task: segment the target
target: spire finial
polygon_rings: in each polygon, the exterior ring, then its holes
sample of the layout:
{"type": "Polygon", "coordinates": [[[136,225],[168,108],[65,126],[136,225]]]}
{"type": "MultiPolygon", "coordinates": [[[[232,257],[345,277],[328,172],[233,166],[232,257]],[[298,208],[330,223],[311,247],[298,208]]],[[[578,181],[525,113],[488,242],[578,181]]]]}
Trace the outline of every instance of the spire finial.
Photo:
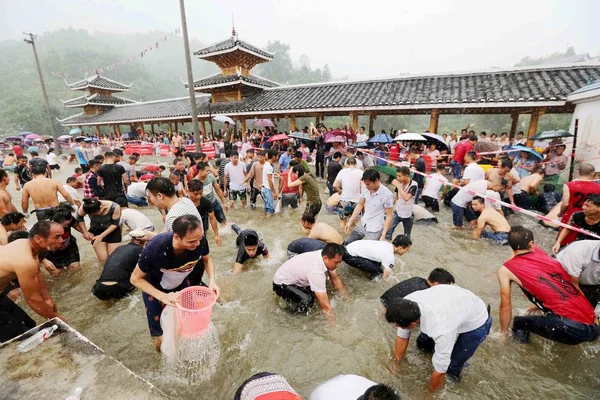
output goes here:
{"type": "Polygon", "coordinates": [[[236,39],[237,41],[237,34],[235,29],[234,18],[233,13],[232,15],[232,38],[236,39]]]}

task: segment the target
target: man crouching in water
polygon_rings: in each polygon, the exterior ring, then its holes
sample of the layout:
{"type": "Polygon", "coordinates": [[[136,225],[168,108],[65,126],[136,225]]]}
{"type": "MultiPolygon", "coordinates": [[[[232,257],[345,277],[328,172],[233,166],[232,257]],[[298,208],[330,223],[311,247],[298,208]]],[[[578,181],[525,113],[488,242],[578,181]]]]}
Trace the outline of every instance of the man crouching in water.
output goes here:
{"type": "MultiPolygon", "coordinates": [[[[43,251],[56,251],[62,244],[63,227],[59,224],[49,221],[43,221],[35,224],[30,230],[28,239],[20,239],[2,247],[2,256],[0,260],[0,293],[16,278],[22,291],[25,300],[32,310],[41,316],[50,319],[59,316],[56,305],[49,295],[44,277],[40,270],[40,262],[38,258],[39,253],[43,251]]],[[[28,318],[24,311],[3,294],[0,298],[0,342],[5,342],[25,332],[33,327],[28,322],[28,318]]]]}

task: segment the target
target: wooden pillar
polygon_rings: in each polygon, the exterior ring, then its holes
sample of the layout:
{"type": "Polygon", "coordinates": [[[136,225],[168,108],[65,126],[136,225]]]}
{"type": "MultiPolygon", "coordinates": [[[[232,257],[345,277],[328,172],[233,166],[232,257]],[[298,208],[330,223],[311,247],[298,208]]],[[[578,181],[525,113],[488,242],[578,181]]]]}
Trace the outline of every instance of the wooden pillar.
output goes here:
{"type": "Polygon", "coordinates": [[[528,147],[533,147],[533,140],[529,139],[531,137],[537,133],[537,129],[539,120],[539,117],[544,114],[545,109],[546,108],[542,107],[537,109],[532,112],[529,126],[527,136],[528,139],[526,143],[528,147]]]}
{"type": "Polygon", "coordinates": [[[95,131],[96,137],[100,138],[100,129],[99,125],[96,125],[95,127],[95,131]]]}
{"type": "Polygon", "coordinates": [[[511,126],[509,136],[510,139],[514,138],[518,127],[519,113],[515,111],[514,110],[511,114],[511,121],[512,119],[511,126]]]}
{"type": "Polygon", "coordinates": [[[175,132],[179,132],[178,128],[178,124],[176,121],[175,123],[175,132]]]}
{"type": "Polygon", "coordinates": [[[113,125],[113,132],[116,137],[117,135],[117,125],[113,125]]]}
{"type": "Polygon", "coordinates": [[[145,128],[143,122],[140,127],[141,127],[141,131],[142,135],[145,135],[145,128]]]}
{"type": "Polygon", "coordinates": [[[155,133],[154,127],[154,123],[151,123],[151,132],[153,136],[155,133]]]}
{"type": "Polygon", "coordinates": [[[205,124],[205,120],[203,120],[205,119],[201,120],[201,128],[202,132],[203,140],[205,140],[207,139],[206,132],[205,124]]]}
{"type": "Polygon", "coordinates": [[[292,132],[296,132],[297,128],[296,127],[296,120],[295,116],[292,116],[288,119],[290,119],[290,133],[292,132]]]}
{"type": "Polygon", "coordinates": [[[371,137],[371,131],[375,130],[374,129],[374,121],[375,121],[377,117],[374,113],[370,113],[372,114],[369,114],[369,130],[367,134],[371,137]]]}
{"type": "Polygon", "coordinates": [[[241,127],[242,135],[245,135],[246,133],[247,126],[246,124],[246,120],[245,118],[241,118],[241,127]]]}
{"type": "Polygon", "coordinates": [[[118,138],[122,137],[121,136],[120,127],[121,126],[117,125],[115,127],[115,132],[118,138]]]}
{"type": "Polygon", "coordinates": [[[357,132],[358,130],[358,113],[354,112],[356,113],[351,113],[352,121],[352,128],[354,132],[357,132]]]}
{"type": "Polygon", "coordinates": [[[438,128],[439,116],[439,109],[432,109],[430,117],[430,119],[429,130],[428,128],[429,133],[437,133],[438,128]]]}
{"type": "Polygon", "coordinates": [[[172,125],[169,121],[168,126],[168,132],[169,136],[172,136],[173,132],[172,125]]]}

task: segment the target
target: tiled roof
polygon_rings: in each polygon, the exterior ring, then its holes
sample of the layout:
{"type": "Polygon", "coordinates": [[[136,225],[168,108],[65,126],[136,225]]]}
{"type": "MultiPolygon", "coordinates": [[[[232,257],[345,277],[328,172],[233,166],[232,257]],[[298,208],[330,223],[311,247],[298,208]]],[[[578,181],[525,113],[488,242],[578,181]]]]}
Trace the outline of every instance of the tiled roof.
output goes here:
{"type": "Polygon", "coordinates": [[[67,85],[73,90],[85,90],[91,87],[111,91],[125,91],[130,89],[130,85],[126,85],[112,80],[99,75],[95,75],[93,76],[74,83],[67,85]]]}
{"type": "Polygon", "coordinates": [[[600,89],[600,80],[597,80],[571,93],[571,95],[579,94],[595,90],[600,89]]]}
{"type": "MultiPolygon", "coordinates": [[[[373,111],[429,110],[435,108],[443,109],[524,108],[535,106],[564,106],[568,94],[586,85],[590,77],[600,80],[600,62],[595,64],[500,71],[438,75],[408,76],[400,78],[351,82],[337,82],[268,88],[257,94],[249,96],[239,101],[214,103],[210,105],[212,114],[243,115],[283,115],[291,113],[373,111]]],[[[87,120],[89,124],[135,121],[189,117],[189,100],[183,99],[171,100],[120,106],[87,120]]],[[[208,117],[208,96],[198,97],[198,116],[208,117]]],[[[82,124],[76,118],[72,121],[63,120],[63,124],[82,124]]]]}
{"type": "Polygon", "coordinates": [[[82,107],[88,105],[113,106],[135,103],[137,102],[132,100],[115,96],[103,96],[96,93],[92,95],[82,96],[69,100],[62,102],[67,108],[82,107]]]}
{"type": "MultiPolygon", "coordinates": [[[[238,75],[228,75],[224,76],[220,74],[212,76],[195,81],[193,86],[197,89],[207,89],[216,87],[234,85],[232,84],[240,83],[263,88],[275,87],[280,86],[278,83],[253,75],[248,76],[238,75]]],[[[186,89],[189,84],[185,84],[186,89]]]]}
{"type": "Polygon", "coordinates": [[[200,58],[208,57],[213,55],[226,53],[238,49],[257,55],[264,59],[271,60],[273,55],[252,45],[240,40],[236,37],[233,37],[192,53],[200,58]]]}

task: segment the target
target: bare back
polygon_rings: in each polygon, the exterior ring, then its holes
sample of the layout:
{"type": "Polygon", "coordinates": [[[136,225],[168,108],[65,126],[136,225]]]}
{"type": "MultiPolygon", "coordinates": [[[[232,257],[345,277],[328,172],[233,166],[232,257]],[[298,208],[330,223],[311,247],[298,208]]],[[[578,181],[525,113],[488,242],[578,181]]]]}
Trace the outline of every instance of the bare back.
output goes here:
{"type": "Polygon", "coordinates": [[[58,196],[59,188],[60,184],[59,181],[53,179],[42,177],[44,178],[37,178],[25,184],[23,188],[32,200],[36,209],[51,207],[55,207],[59,205],[58,196]]]}
{"type": "Polygon", "coordinates": [[[539,185],[543,179],[543,175],[536,173],[537,174],[532,174],[521,179],[521,190],[529,194],[536,192],[539,185]]]}
{"type": "Polygon", "coordinates": [[[495,232],[509,232],[511,228],[510,224],[507,221],[504,216],[499,213],[491,207],[486,207],[482,212],[479,219],[483,219],[486,225],[490,226],[491,230],[495,232]]]}
{"type": "Polygon", "coordinates": [[[4,189],[0,189],[0,218],[4,216],[6,214],[12,212],[16,212],[17,210],[15,206],[13,205],[12,200],[12,196],[4,189]]]}
{"type": "Polygon", "coordinates": [[[343,240],[342,236],[331,226],[325,223],[321,222],[316,222],[313,226],[308,237],[316,239],[323,241],[327,243],[333,243],[342,244],[343,240]]]}

